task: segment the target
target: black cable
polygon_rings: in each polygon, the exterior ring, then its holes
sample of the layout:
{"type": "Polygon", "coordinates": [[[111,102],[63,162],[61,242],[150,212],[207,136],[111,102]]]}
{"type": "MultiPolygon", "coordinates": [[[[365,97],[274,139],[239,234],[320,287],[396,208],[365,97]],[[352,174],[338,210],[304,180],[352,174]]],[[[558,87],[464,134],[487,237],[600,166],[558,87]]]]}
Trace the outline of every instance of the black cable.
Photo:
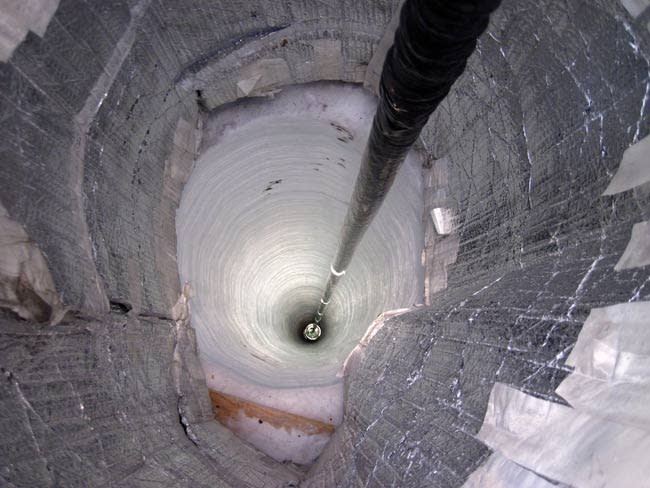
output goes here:
{"type": "Polygon", "coordinates": [[[379,102],[347,214],[341,232],[338,250],[314,321],[319,323],[336,285],[345,272],[358,245],[392,185],[399,168],[432,113],[449,92],[453,84],[463,72],[468,59],[475,49],[477,40],[487,27],[490,13],[498,7],[500,0],[407,0],[403,5],[393,44],[386,56],[380,82],[379,102]]]}

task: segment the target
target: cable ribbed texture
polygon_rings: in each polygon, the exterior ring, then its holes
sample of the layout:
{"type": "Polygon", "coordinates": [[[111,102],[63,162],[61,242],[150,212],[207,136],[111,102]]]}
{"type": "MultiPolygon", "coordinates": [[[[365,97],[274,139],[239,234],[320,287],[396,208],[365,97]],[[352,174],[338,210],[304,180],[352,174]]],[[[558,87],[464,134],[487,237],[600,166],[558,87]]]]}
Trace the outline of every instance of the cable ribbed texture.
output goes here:
{"type": "Polygon", "coordinates": [[[392,185],[398,170],[429,117],[448,93],[456,79],[463,73],[468,59],[475,49],[477,39],[487,27],[490,13],[499,6],[500,0],[433,1],[427,0],[407,0],[402,9],[393,45],[387,53],[380,82],[380,99],[347,214],[341,231],[338,250],[314,320],[320,322],[337,284],[342,278],[358,245],[392,185]]]}

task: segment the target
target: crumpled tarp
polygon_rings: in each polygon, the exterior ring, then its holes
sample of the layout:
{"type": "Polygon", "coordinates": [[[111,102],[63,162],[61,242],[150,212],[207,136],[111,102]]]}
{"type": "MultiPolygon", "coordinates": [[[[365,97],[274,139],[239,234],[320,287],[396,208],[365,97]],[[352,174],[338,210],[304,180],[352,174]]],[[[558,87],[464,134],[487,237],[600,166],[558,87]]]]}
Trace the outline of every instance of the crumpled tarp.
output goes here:
{"type": "Polygon", "coordinates": [[[646,136],[645,138],[626,149],[618,169],[603,195],[612,195],[629,190],[647,182],[650,181],[650,136],[646,136]]]}
{"type": "Polygon", "coordinates": [[[4,207],[0,204],[0,307],[8,308],[24,319],[55,324],[62,319],[66,311],[57,292],[45,258],[36,243],[30,239],[21,224],[11,219],[4,207]]]}
{"type": "MultiPolygon", "coordinates": [[[[609,487],[616,488],[648,486],[650,467],[648,460],[650,443],[650,302],[631,302],[592,310],[566,363],[576,369],[555,390],[571,405],[566,406],[533,397],[507,385],[496,383],[492,391],[483,425],[478,435],[481,440],[515,463],[547,478],[578,487],[609,487]]],[[[503,486],[518,486],[513,478],[512,484],[503,486]]]]}

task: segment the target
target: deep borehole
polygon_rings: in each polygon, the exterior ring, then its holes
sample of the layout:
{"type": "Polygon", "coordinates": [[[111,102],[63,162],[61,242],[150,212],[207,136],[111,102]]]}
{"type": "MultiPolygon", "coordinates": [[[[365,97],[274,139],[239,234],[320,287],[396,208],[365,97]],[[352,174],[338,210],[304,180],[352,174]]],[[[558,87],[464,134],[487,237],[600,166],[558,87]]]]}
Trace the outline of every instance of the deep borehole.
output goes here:
{"type": "MultiPolygon", "coordinates": [[[[234,164],[209,184],[225,206],[236,204],[238,215],[220,215],[219,228],[193,226],[178,247],[203,242],[191,259],[204,268],[195,282],[196,314],[175,314],[181,288],[176,261],[175,211],[205,128],[204,155],[248,125],[233,117],[231,126],[203,123],[204,113],[234,101],[250,108],[267,106],[248,97],[275,96],[292,86],[324,79],[362,83],[374,93],[383,55],[394,38],[391,26],[401,1],[309,2],[221,2],[217,0],[27,0],[0,2],[3,142],[0,169],[0,242],[29,252],[4,253],[3,304],[18,314],[0,310],[0,370],[3,374],[0,478],[9,486],[146,486],[153,482],[166,486],[459,486],[465,482],[505,486],[643,484],[648,475],[644,377],[639,371],[647,354],[648,278],[648,143],[648,11],[646,1],[505,1],[462,76],[421,137],[431,164],[424,177],[423,221],[427,227],[422,262],[426,268],[425,306],[377,324],[347,365],[346,418],[325,406],[315,392],[339,387],[334,367],[354,337],[337,344],[335,330],[362,331],[378,311],[419,301],[417,293],[392,302],[386,296],[402,293],[391,277],[410,287],[381,249],[409,230],[385,225],[360,257],[359,273],[337,297],[342,306],[317,344],[305,344],[295,331],[305,310],[312,311],[323,283],[331,255],[297,259],[310,247],[291,244],[312,237],[331,247],[339,208],[347,203],[330,182],[353,180],[355,154],[337,156],[315,145],[282,168],[272,143],[258,152],[275,160],[265,165],[243,153],[239,165],[252,164],[261,178],[236,178],[234,164]],[[298,404],[308,417],[342,427],[307,475],[267,459],[215,421],[197,357],[193,325],[199,329],[199,349],[219,357],[225,368],[209,368],[208,386],[235,387],[252,402],[270,401],[285,414],[298,404]],[[314,187],[324,194],[302,207],[314,225],[280,237],[314,187]],[[439,215],[453,216],[453,235],[439,235],[439,215]],[[44,307],[26,287],[30,283],[52,305],[44,307]],[[476,436],[481,423],[499,439],[476,436]],[[274,265],[267,252],[287,247],[274,265]],[[499,434],[505,421],[518,431],[499,434]],[[260,260],[247,244],[257,239],[260,260]],[[572,408],[554,404],[562,397],[572,408]]],[[[364,138],[345,117],[325,117],[317,127],[340,149],[348,149],[364,138]]],[[[270,452],[282,461],[293,457],[283,448],[291,444],[303,455],[305,435],[297,434],[270,452]]],[[[316,94],[285,117],[318,112],[328,101],[316,94]]],[[[307,123],[285,130],[287,144],[311,142],[307,123]]],[[[253,415],[254,433],[268,433],[272,421],[253,415]]],[[[468,2],[426,2],[418,4],[463,5],[468,2]]],[[[316,449],[299,461],[312,462],[316,449]]]]}
{"type": "Polygon", "coordinates": [[[333,385],[345,358],[375,318],[384,311],[422,302],[423,276],[420,259],[423,242],[422,217],[422,167],[418,155],[411,155],[359,249],[322,322],[322,337],[308,345],[302,335],[305,325],[314,320],[314,313],[326,281],[377,102],[358,86],[335,83],[319,83],[287,88],[273,100],[245,100],[213,113],[206,123],[202,151],[185,188],[177,217],[179,266],[182,280],[193,283],[192,309],[201,358],[208,369],[214,364],[224,365],[251,381],[280,388],[333,385]],[[352,137],[340,139],[341,127],[352,137]]]}

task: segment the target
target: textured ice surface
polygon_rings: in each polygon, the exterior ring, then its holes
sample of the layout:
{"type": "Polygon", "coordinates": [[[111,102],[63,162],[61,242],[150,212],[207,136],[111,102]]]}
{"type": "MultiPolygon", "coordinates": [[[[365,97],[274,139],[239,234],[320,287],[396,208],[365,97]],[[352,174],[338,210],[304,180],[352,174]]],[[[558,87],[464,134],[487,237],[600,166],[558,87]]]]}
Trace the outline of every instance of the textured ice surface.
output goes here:
{"type": "MultiPolygon", "coordinates": [[[[425,131],[423,141],[433,159],[448,161],[450,207],[458,211],[458,261],[448,269],[448,289],[430,298],[433,307],[390,319],[369,344],[346,390],[346,418],[301,487],[364,486],[459,486],[489,455],[489,449],[473,437],[480,427],[494,380],[542,398],[558,399],[552,392],[569,372],[564,363],[590,310],[625,301],[650,300],[648,267],[612,272],[630,239],[632,225],[650,220],[649,185],[600,199],[627,148],[650,131],[647,11],[633,20],[619,1],[505,0],[467,69],[425,131]]],[[[397,3],[392,1],[313,2],[109,1],[63,1],[42,38],[31,33],[2,67],[3,162],[0,166],[1,203],[42,249],[66,305],[88,313],[108,309],[108,301],[141,306],[145,314],[167,315],[166,280],[153,244],[159,239],[174,239],[172,204],[159,205],[169,156],[180,117],[195,127],[196,99],[210,107],[235,98],[242,68],[264,57],[286,59],[293,82],[314,81],[321,72],[312,40],[340,40],[343,80],[360,80],[397,3]],[[187,89],[176,81],[198,70],[211,69],[214,76],[195,80],[187,89]],[[76,123],[79,111],[93,116],[87,126],[76,123]],[[71,150],[79,135],[86,139],[85,151],[71,150]],[[149,5],[140,19],[133,12],[149,5]],[[100,277],[106,291],[97,292],[100,277]]],[[[175,328],[164,320],[109,317],[46,329],[15,321],[1,326],[4,418],[0,431],[0,478],[8,486],[257,486],[290,486],[285,467],[254,451],[213,420],[191,425],[198,447],[184,433],[179,420],[179,398],[170,373],[175,328]]],[[[635,384],[615,389],[627,395],[635,384]]]]}
{"type": "Polygon", "coordinates": [[[420,256],[422,244],[422,177],[419,159],[410,157],[360,247],[326,314],[323,336],[316,344],[305,344],[299,337],[299,325],[313,316],[335,252],[339,233],[359,165],[375,106],[374,99],[360,88],[331,84],[291,88],[273,101],[247,101],[217,113],[207,122],[204,149],[185,188],[177,218],[179,268],[182,280],[193,283],[192,312],[202,359],[226,366],[252,381],[269,386],[286,387],[326,385],[334,383],[342,362],[380,312],[420,303],[423,290],[420,256]]]}

